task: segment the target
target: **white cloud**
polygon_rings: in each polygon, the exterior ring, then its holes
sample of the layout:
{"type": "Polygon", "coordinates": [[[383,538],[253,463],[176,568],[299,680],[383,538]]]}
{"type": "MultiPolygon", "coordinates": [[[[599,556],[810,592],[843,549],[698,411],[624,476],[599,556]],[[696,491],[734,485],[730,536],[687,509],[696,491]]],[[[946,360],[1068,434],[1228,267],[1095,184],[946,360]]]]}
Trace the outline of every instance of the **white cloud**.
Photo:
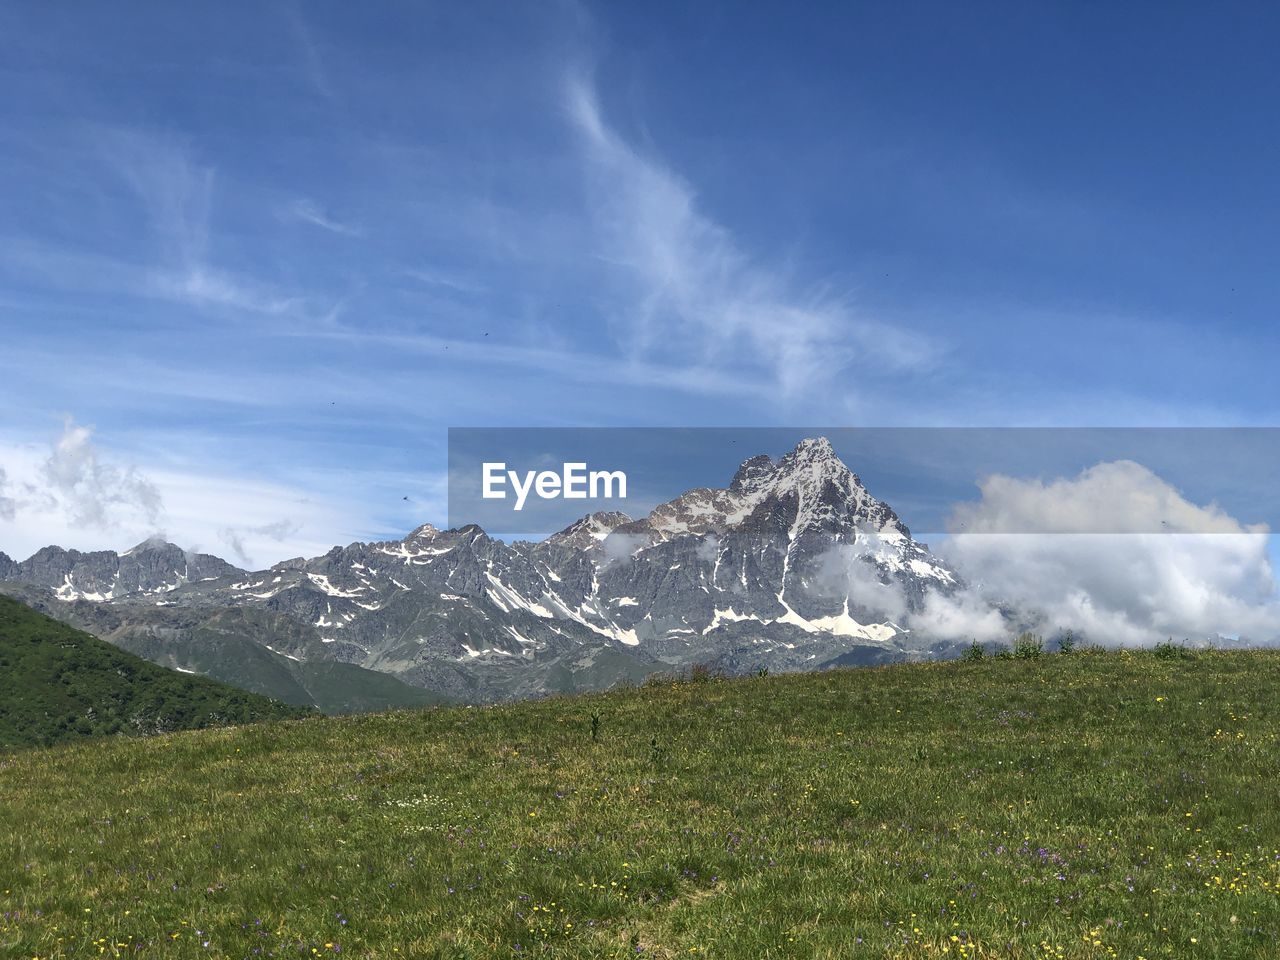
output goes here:
{"type": "Polygon", "coordinates": [[[1046,482],[997,476],[981,483],[982,500],[957,507],[950,529],[966,531],[945,541],[938,550],[969,577],[983,597],[1008,601],[1023,611],[1041,613],[1046,630],[1071,628],[1105,644],[1146,644],[1170,637],[1200,639],[1217,635],[1246,637],[1259,642],[1280,638],[1280,612],[1266,526],[1245,526],[1216,506],[1192,504],[1160,477],[1138,464],[1122,461],[1099,464],[1076,476],[1046,482]]]}
{"type": "Polygon", "coordinates": [[[405,271],[406,275],[430,287],[442,288],[459,294],[472,295],[482,294],[488,292],[486,286],[476,280],[434,269],[412,268],[405,271]]]}
{"type": "MultiPolygon", "coordinates": [[[[250,568],[261,568],[285,558],[321,556],[335,545],[368,538],[367,531],[378,529],[382,525],[369,511],[368,503],[354,503],[342,495],[306,486],[278,482],[255,476],[252,471],[211,475],[197,469],[166,469],[153,471],[152,476],[166,497],[169,540],[216,554],[234,553],[235,560],[250,568]]],[[[345,489],[361,489],[360,483],[347,483],[345,489]]]]}
{"type": "Polygon", "coordinates": [[[63,432],[42,464],[39,477],[43,482],[42,495],[53,499],[59,509],[64,512],[72,526],[106,528],[116,526],[127,518],[138,518],[154,528],[163,510],[161,495],[158,489],[132,466],[122,466],[106,461],[92,442],[92,428],[77,425],[69,418],[65,421],[63,432]]]}
{"type": "MultiPolygon", "coordinates": [[[[311,329],[308,334],[312,339],[321,338],[382,347],[437,357],[447,348],[455,361],[554,374],[558,381],[677,390],[693,394],[727,396],[743,399],[758,397],[760,391],[757,385],[726,370],[707,364],[688,364],[621,359],[610,355],[505,343],[497,341],[454,338],[423,334],[410,335],[367,331],[335,326],[327,329],[311,329]]],[[[385,403],[403,402],[405,394],[397,387],[385,403]]],[[[387,385],[392,376],[385,375],[365,390],[387,385]]]]}
{"type": "Polygon", "coordinates": [[[873,611],[875,615],[901,623],[907,616],[907,601],[905,593],[897,581],[882,582],[878,570],[868,559],[875,551],[874,539],[869,543],[858,545],[836,544],[819,558],[809,589],[816,596],[840,599],[847,597],[852,605],[873,611]]]}
{"type": "Polygon", "coordinates": [[[714,563],[718,557],[719,551],[719,540],[715,533],[707,533],[699,543],[694,551],[698,559],[706,563],[714,563]]]}
{"type": "Polygon", "coordinates": [[[908,622],[915,636],[934,640],[994,642],[1007,642],[1010,637],[1010,626],[992,604],[980,594],[971,590],[961,590],[949,595],[933,592],[926,593],[922,609],[912,614],[908,622]]]}
{"type": "Polygon", "coordinates": [[[601,545],[605,566],[611,566],[617,563],[629,560],[637,551],[649,543],[649,538],[643,534],[612,532],[602,541],[601,545]]]}
{"type": "Polygon", "coordinates": [[[13,520],[16,513],[16,500],[6,495],[6,491],[8,487],[8,481],[7,474],[4,468],[0,466],[0,520],[13,520]]]}
{"type": "Polygon", "coordinates": [[[993,475],[980,483],[981,500],[955,506],[949,527],[954,531],[935,551],[965,578],[967,586],[949,593],[927,588],[921,603],[911,604],[896,579],[884,584],[864,556],[876,546],[834,546],[821,560],[809,588],[821,596],[849,597],[850,603],[906,627],[917,639],[1008,643],[1017,622],[1050,634],[1068,629],[1104,645],[1149,645],[1171,637],[1198,641],[1222,636],[1262,642],[1280,641],[1280,598],[1269,553],[1269,530],[1264,526],[1246,526],[1215,505],[1196,505],[1151,470],[1129,460],[1097,464],[1074,477],[1046,481],[993,475]],[[1006,620],[1000,608],[1010,610],[1014,619],[1006,620]]]}
{"type": "MultiPolygon", "coordinates": [[[[122,457],[97,448],[88,429],[70,423],[53,445],[0,442],[0,458],[16,508],[12,517],[0,514],[0,550],[19,560],[50,544],[83,550],[110,549],[120,551],[157,536],[190,550],[235,555],[227,557],[251,567],[263,567],[286,557],[321,555],[336,544],[364,538],[384,525],[363,506],[310,486],[283,484],[254,476],[252,470],[215,472],[205,464],[190,462],[145,470],[122,462],[122,457]]],[[[342,490],[363,487],[350,477],[335,479],[342,490]]],[[[437,510],[439,505],[432,501],[427,509],[437,510]]]]}
{"type": "Polygon", "coordinates": [[[989,533],[1211,533],[1234,534],[1265,531],[1265,527],[1244,527],[1215,504],[1201,506],[1188,501],[1180,492],[1144,466],[1128,459],[1096,464],[1073,478],[1059,478],[1049,481],[992,475],[979,482],[981,502],[957,505],[948,525],[952,532],[989,533]]]}
{"type": "Polygon", "coordinates": [[[592,87],[579,79],[567,86],[566,107],[584,145],[592,210],[604,260],[616,266],[628,283],[627,300],[638,304],[628,316],[630,346],[638,356],[681,356],[702,364],[758,371],[785,397],[822,387],[854,360],[886,370],[921,368],[932,363],[936,350],[923,339],[856,315],[847,302],[822,290],[800,291],[783,275],[753,261],[726,229],[699,210],[693,187],[658,161],[640,153],[607,125],[592,87]]]}
{"type": "Polygon", "coordinates": [[[840,599],[848,597],[851,612],[858,618],[870,616],[889,620],[910,631],[913,639],[960,641],[970,639],[988,641],[1008,639],[1009,626],[992,604],[975,592],[962,590],[949,595],[931,589],[926,591],[922,603],[912,608],[902,582],[893,577],[883,582],[879,569],[868,560],[878,552],[877,538],[873,535],[857,546],[837,544],[821,556],[808,589],[817,596],[840,599]]]}

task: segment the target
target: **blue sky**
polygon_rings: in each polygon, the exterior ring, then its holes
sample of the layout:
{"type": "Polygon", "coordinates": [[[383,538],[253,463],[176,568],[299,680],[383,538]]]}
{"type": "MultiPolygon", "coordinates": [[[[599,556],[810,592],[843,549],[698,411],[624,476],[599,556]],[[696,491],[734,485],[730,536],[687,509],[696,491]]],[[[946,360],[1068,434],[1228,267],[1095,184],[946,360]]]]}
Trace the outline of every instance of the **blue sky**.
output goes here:
{"type": "Polygon", "coordinates": [[[1272,53],[1280,12],[1264,5],[836,4],[797,15],[785,4],[305,5],[4,5],[0,10],[0,499],[1,550],[23,557],[42,542],[122,548],[147,531],[260,563],[444,519],[445,429],[465,425],[1272,425],[1277,419],[1270,373],[1277,347],[1280,70],[1272,53]]]}

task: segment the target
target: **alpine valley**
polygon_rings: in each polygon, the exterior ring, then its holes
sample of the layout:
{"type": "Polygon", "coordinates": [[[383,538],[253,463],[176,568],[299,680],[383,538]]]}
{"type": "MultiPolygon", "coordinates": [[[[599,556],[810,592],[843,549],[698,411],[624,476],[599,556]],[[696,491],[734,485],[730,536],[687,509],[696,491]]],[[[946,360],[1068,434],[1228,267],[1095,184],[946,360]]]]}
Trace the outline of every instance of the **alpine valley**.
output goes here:
{"type": "Polygon", "coordinates": [[[442,531],[425,524],[398,541],[353,544],[252,572],[157,539],[121,554],[46,547],[21,563],[0,553],[0,590],[47,614],[164,666],[207,676],[285,701],[335,713],[446,701],[487,702],[599,689],[700,663],[728,673],[796,671],[947,655],[968,637],[925,636],[910,624],[928,604],[963,589],[958,575],[916,541],[891,508],[872,496],[822,437],[804,441],[777,462],[763,455],[744,461],[726,489],[693,489],[637,520],[620,513],[594,513],[540,542],[503,543],[474,525],[442,531]]]}

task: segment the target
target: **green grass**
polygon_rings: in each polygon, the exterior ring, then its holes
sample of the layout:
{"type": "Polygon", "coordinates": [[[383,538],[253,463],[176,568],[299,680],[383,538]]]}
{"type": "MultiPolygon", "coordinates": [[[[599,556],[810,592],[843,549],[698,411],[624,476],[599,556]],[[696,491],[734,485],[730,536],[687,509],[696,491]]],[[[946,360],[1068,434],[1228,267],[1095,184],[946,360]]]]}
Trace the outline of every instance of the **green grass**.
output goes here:
{"type": "Polygon", "coordinates": [[[1190,659],[1078,651],[1068,656],[907,665],[809,675],[692,682],[484,709],[454,708],[349,718],[320,718],[17,753],[0,761],[0,956],[286,957],[339,955],[361,957],[1075,957],[1268,958],[1280,955],[1280,811],[1277,801],[1280,654],[1200,653],[1190,659]]]}
{"type": "Polygon", "coordinates": [[[202,678],[187,675],[158,666],[50,618],[0,594],[0,747],[41,746],[106,735],[137,736],[167,731],[200,728],[303,715],[310,712],[202,678]]]}

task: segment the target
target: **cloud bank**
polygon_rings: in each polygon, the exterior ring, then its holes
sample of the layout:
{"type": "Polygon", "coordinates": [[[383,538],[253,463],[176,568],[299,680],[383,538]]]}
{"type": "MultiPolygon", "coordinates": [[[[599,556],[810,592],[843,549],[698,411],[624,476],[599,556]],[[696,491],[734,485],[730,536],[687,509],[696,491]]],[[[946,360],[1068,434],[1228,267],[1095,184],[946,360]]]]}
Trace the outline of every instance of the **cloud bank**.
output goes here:
{"type": "Polygon", "coordinates": [[[986,477],[978,484],[981,498],[978,502],[956,505],[948,526],[952,532],[997,534],[1026,532],[1063,533],[1218,533],[1222,534],[1267,533],[1266,527],[1245,527],[1215,504],[1195,505],[1148,468],[1131,460],[1098,463],[1073,478],[1059,478],[1049,481],[1016,478],[997,474],[986,477]]]}
{"type": "Polygon", "coordinates": [[[810,588],[821,596],[849,597],[851,608],[892,619],[919,640],[1007,643],[1015,632],[1028,627],[1051,637],[1067,630],[1102,645],[1150,645],[1169,638],[1199,642],[1280,643],[1280,606],[1266,525],[1246,526],[1214,504],[1196,504],[1149,469],[1131,461],[1098,463],[1077,475],[1047,481],[995,475],[980,482],[980,500],[955,506],[949,527],[955,532],[935,550],[965,581],[953,591],[927,590],[922,598],[909,598],[899,581],[881,582],[879,570],[867,561],[876,553],[875,538],[856,547],[840,545],[826,553],[810,588]]]}
{"type": "Polygon", "coordinates": [[[957,507],[950,528],[966,532],[949,538],[938,551],[971,579],[972,589],[984,599],[1005,601],[1024,611],[1038,611],[1046,630],[1072,629],[1104,644],[1147,644],[1168,638],[1244,637],[1259,643],[1280,639],[1280,612],[1266,526],[1244,526],[1214,504],[1196,505],[1149,469],[1128,460],[1097,464],[1073,478],[1058,478],[1049,483],[994,475],[980,483],[981,500],[957,507]],[[1007,532],[1030,529],[1045,530],[1034,534],[1007,532]]]}

